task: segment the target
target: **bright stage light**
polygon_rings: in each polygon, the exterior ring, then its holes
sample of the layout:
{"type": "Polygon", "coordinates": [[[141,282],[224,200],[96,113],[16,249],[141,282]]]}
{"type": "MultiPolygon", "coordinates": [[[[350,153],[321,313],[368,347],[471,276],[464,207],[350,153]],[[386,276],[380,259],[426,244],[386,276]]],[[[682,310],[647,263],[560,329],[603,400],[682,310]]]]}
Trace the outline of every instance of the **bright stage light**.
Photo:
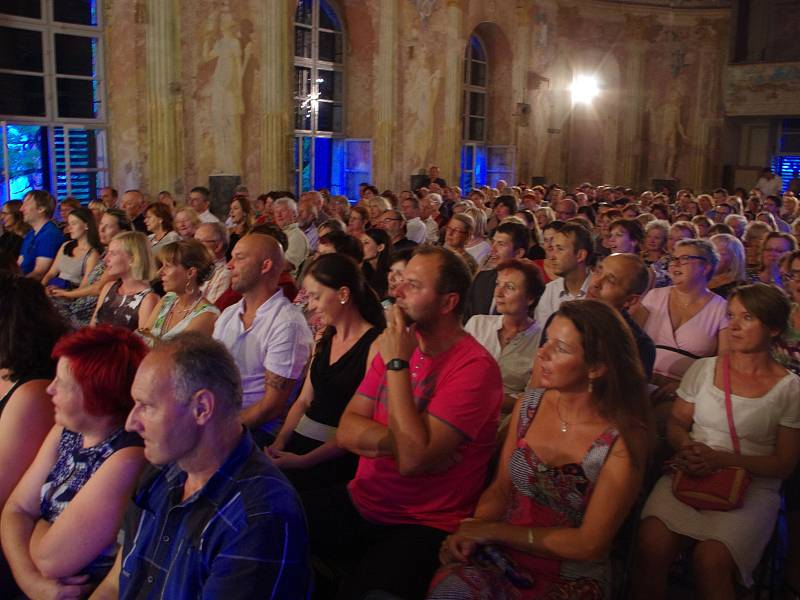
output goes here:
{"type": "Polygon", "coordinates": [[[585,75],[578,75],[573,80],[570,90],[573,104],[582,103],[589,104],[600,93],[599,83],[596,77],[585,75]]]}

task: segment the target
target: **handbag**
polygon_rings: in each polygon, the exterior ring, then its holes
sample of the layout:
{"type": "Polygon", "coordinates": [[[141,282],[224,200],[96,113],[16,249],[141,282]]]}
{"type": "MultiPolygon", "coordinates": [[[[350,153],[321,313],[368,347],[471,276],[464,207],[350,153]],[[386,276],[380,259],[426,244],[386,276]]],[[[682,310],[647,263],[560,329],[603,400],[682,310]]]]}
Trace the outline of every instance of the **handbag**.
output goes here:
{"type": "MultiPolygon", "coordinates": [[[[746,470],[740,467],[725,467],[703,477],[694,477],[679,469],[673,474],[672,491],[676,498],[697,509],[726,511],[741,507],[752,478],[746,470]]],[[[738,455],[740,451],[739,439],[737,435],[733,418],[731,395],[729,358],[726,354],[723,358],[723,373],[726,413],[734,451],[738,455]]]]}

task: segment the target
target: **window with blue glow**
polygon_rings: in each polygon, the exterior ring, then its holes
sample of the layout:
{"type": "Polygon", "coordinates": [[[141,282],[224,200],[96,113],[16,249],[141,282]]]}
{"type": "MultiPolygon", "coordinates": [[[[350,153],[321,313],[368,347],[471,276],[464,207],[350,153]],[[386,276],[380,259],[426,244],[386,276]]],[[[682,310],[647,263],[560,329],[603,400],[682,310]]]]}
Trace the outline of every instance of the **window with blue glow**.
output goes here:
{"type": "Polygon", "coordinates": [[[772,169],[774,173],[782,178],[782,192],[785,192],[788,188],[790,182],[793,178],[795,172],[800,172],[800,155],[788,156],[774,156],[772,163],[772,169]]]}
{"type": "Polygon", "coordinates": [[[294,188],[298,194],[313,189],[329,189],[333,195],[349,195],[348,154],[350,147],[344,138],[344,122],[345,40],[344,25],[333,5],[325,0],[298,0],[294,25],[294,110],[295,144],[294,158],[295,174],[294,188]]]}
{"type": "Polygon", "coordinates": [[[27,2],[0,2],[0,127],[2,131],[2,170],[0,174],[0,199],[19,199],[28,189],[44,188],[60,198],[70,195],[84,202],[95,198],[100,187],[106,184],[104,88],[102,62],[102,22],[97,0],[31,0],[27,2]]]}

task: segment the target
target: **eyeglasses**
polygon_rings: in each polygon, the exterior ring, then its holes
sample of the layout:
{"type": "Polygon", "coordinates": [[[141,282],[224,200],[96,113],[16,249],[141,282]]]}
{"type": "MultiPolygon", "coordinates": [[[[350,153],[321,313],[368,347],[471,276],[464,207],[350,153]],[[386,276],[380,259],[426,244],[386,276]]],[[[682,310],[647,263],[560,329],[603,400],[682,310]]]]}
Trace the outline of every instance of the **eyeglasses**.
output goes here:
{"type": "Polygon", "coordinates": [[[671,265],[677,263],[682,266],[690,265],[690,261],[695,260],[706,262],[706,258],[701,256],[686,255],[677,257],[675,256],[670,256],[668,259],[668,264],[671,265]]]}
{"type": "Polygon", "coordinates": [[[381,219],[381,222],[385,223],[395,221],[401,221],[404,219],[400,218],[385,218],[381,219]]]}
{"type": "Polygon", "coordinates": [[[449,227],[445,227],[445,231],[449,233],[465,235],[467,234],[467,231],[455,228],[449,227]]]}

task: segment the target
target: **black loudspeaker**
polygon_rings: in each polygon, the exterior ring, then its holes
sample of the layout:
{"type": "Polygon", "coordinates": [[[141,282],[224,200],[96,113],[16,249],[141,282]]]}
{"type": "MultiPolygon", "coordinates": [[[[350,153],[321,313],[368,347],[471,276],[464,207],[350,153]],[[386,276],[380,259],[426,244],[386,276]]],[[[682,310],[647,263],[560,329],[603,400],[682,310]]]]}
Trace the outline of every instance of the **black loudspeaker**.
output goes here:
{"type": "Polygon", "coordinates": [[[653,191],[658,193],[665,187],[669,189],[672,196],[677,192],[679,183],[678,179],[653,179],[652,181],[653,191]]]}
{"type": "Polygon", "coordinates": [[[235,188],[241,183],[241,177],[237,175],[213,175],[209,177],[209,188],[211,195],[210,211],[224,222],[226,220],[230,206],[230,202],[233,196],[235,188]]]}
{"type": "Polygon", "coordinates": [[[542,186],[546,185],[546,177],[542,176],[532,176],[530,180],[530,182],[531,186],[542,185],[542,186]]]}

